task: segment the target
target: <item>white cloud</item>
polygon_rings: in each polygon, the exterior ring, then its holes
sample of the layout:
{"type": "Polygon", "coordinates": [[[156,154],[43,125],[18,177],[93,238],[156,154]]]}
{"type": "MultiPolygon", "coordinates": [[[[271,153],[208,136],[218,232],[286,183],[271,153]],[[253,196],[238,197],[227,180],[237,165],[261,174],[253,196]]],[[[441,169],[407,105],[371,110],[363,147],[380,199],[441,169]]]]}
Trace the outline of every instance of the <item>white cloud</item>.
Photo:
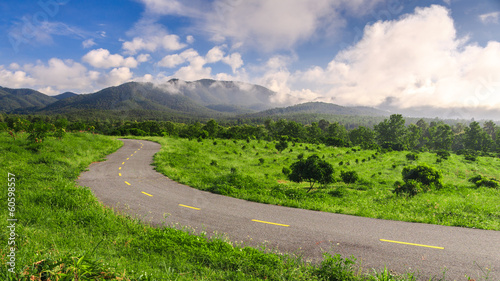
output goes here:
{"type": "Polygon", "coordinates": [[[389,102],[393,105],[401,107],[420,106],[464,106],[471,98],[485,106],[500,106],[500,91],[498,87],[500,80],[500,42],[490,42],[485,48],[472,44],[467,45],[463,39],[457,38],[453,20],[450,16],[448,10],[441,6],[432,6],[427,8],[417,8],[414,14],[404,16],[395,21],[381,21],[365,27],[363,38],[355,45],[341,52],[324,68],[318,66],[312,67],[306,71],[298,71],[280,81],[288,80],[286,86],[293,88],[306,88],[320,94],[325,101],[343,104],[374,106],[389,102]],[[488,89],[488,95],[483,93],[480,97],[474,97],[480,87],[483,92],[488,89]],[[482,80],[487,82],[488,87],[482,84],[482,80]]]}
{"type": "Polygon", "coordinates": [[[151,59],[151,55],[149,54],[141,54],[137,57],[137,61],[140,63],[146,62],[150,60],[151,59]]]}
{"type": "Polygon", "coordinates": [[[43,87],[50,86],[58,90],[67,89],[86,89],[92,84],[86,68],[82,64],[69,60],[63,60],[56,58],[49,59],[47,66],[39,61],[36,65],[24,65],[23,70],[31,76],[34,80],[32,84],[34,86],[43,87]]]}
{"type": "Polygon", "coordinates": [[[94,46],[98,44],[94,42],[94,39],[88,39],[82,42],[82,44],[83,48],[87,49],[88,48],[92,48],[90,47],[94,46]]]}
{"type": "Polygon", "coordinates": [[[16,88],[29,87],[34,85],[36,80],[31,77],[29,77],[27,73],[23,71],[18,70],[16,71],[12,71],[5,69],[3,65],[1,66],[0,67],[0,85],[11,88],[16,88]]]}
{"type": "Polygon", "coordinates": [[[186,38],[186,42],[189,44],[195,43],[194,42],[195,40],[193,36],[192,35],[188,35],[186,38]]]}
{"type": "Polygon", "coordinates": [[[119,68],[115,68],[113,69],[108,73],[100,77],[97,81],[98,85],[101,87],[105,87],[116,86],[122,84],[131,80],[133,76],[133,74],[128,67],[121,67],[119,68]]]}
{"type": "Polygon", "coordinates": [[[222,61],[227,64],[232,68],[233,73],[235,73],[238,68],[242,67],[243,63],[243,61],[240,53],[233,53],[223,58],[222,57],[222,61]]]}
{"type": "Polygon", "coordinates": [[[489,13],[483,14],[479,16],[480,20],[485,24],[493,23],[498,24],[499,22],[500,12],[493,12],[489,13]]]}
{"type": "MultiPolygon", "coordinates": [[[[82,60],[87,63],[97,68],[109,68],[125,66],[125,67],[134,68],[138,66],[138,62],[135,58],[131,57],[124,58],[124,57],[118,54],[112,54],[106,49],[99,48],[101,49],[96,49],[89,52],[83,56],[82,60]]],[[[141,59],[145,59],[142,56],[141,59]]]]}
{"type": "Polygon", "coordinates": [[[312,38],[321,30],[337,30],[336,28],[344,24],[344,14],[355,15],[363,15],[370,11],[383,0],[317,0],[312,2],[308,0],[295,0],[279,1],[257,0],[252,1],[216,0],[212,2],[197,0],[187,0],[183,1],[171,0],[140,0],[145,4],[147,13],[141,22],[146,22],[150,19],[163,15],[173,15],[189,17],[193,19],[197,25],[197,29],[205,31],[214,42],[222,43],[230,39],[235,46],[243,44],[260,50],[269,51],[277,49],[288,49],[299,43],[312,38]]]}
{"type": "Polygon", "coordinates": [[[158,66],[169,68],[173,68],[185,62],[185,60],[181,55],[177,54],[172,54],[174,55],[168,55],[163,58],[159,63],[158,61],[158,66]]]}

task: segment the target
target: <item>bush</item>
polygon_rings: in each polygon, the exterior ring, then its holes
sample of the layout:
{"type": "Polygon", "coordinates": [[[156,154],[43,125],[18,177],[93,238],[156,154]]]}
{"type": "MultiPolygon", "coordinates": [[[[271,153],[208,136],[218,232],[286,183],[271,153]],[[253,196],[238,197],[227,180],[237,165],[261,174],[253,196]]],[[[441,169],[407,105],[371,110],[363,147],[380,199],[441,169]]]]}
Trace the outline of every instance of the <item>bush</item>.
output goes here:
{"type": "Polygon", "coordinates": [[[291,172],[291,170],[289,168],[285,167],[283,167],[282,172],[285,176],[288,176],[291,172]]]}
{"type": "Polygon", "coordinates": [[[464,159],[468,161],[472,161],[473,162],[477,161],[477,156],[476,156],[472,154],[466,154],[465,156],[464,154],[464,159]]]}
{"type": "Polygon", "coordinates": [[[484,177],[480,175],[478,175],[469,179],[468,181],[475,184],[477,188],[482,187],[498,188],[500,186],[500,182],[496,179],[494,178],[490,178],[484,177]]]}
{"type": "Polygon", "coordinates": [[[409,181],[403,183],[399,181],[396,181],[394,185],[395,189],[394,188],[394,193],[401,195],[415,196],[419,193],[424,192],[429,190],[429,186],[424,186],[422,183],[415,180],[407,180],[409,181]]]}
{"type": "Polygon", "coordinates": [[[49,131],[51,131],[52,127],[52,125],[44,122],[42,121],[38,121],[36,122],[31,124],[29,127],[30,135],[29,133],[28,139],[30,142],[35,143],[42,142],[48,135],[49,131]]]}
{"type": "Polygon", "coordinates": [[[395,189],[394,188],[393,192],[399,195],[405,194],[406,195],[413,196],[419,193],[429,191],[433,188],[442,188],[442,175],[440,171],[426,164],[420,164],[417,166],[409,166],[403,168],[402,175],[404,182],[396,181],[394,185],[395,189]]]}
{"type": "Polygon", "coordinates": [[[356,171],[341,171],[341,177],[343,182],[348,183],[354,183],[359,180],[359,177],[356,171]]]}
{"type": "Polygon", "coordinates": [[[414,161],[418,159],[418,154],[414,153],[410,153],[406,154],[406,159],[410,161],[414,161]]]}
{"type": "Polygon", "coordinates": [[[436,155],[441,158],[439,159],[447,160],[450,156],[451,155],[448,151],[444,150],[440,150],[436,152],[436,155]]]}
{"type": "Polygon", "coordinates": [[[416,166],[412,166],[404,167],[402,173],[403,179],[406,183],[410,180],[415,180],[425,185],[440,187],[442,186],[442,173],[438,170],[424,163],[416,166]]]}
{"type": "Polygon", "coordinates": [[[260,158],[259,161],[261,165],[264,164],[265,160],[264,158],[260,158]]]}
{"type": "Polygon", "coordinates": [[[210,164],[212,166],[218,166],[218,164],[216,160],[212,160],[210,164]]]}

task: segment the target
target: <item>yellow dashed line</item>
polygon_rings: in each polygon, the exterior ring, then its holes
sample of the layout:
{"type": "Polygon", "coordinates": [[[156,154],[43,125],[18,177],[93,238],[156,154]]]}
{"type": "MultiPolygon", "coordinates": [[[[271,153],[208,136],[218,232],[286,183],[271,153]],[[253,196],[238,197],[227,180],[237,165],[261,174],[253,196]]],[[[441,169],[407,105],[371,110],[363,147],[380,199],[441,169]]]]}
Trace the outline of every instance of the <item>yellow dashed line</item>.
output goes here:
{"type": "Polygon", "coordinates": [[[131,184],[126,181],[125,182],[126,184],[130,186],[131,184]]]}
{"type": "Polygon", "coordinates": [[[380,241],[385,242],[401,244],[415,246],[431,248],[438,249],[444,249],[444,247],[433,246],[418,244],[404,242],[396,241],[381,239],[380,240],[380,241]]]}
{"type": "Polygon", "coordinates": [[[119,174],[120,178],[122,176],[120,172],[119,174]]]}
{"type": "Polygon", "coordinates": [[[145,192],[141,192],[144,194],[148,196],[152,197],[154,196],[145,192]]]}
{"type": "Polygon", "coordinates": [[[193,207],[181,204],[179,204],[179,206],[192,209],[197,210],[202,210],[199,208],[193,207]]]}
{"type": "Polygon", "coordinates": [[[126,164],[124,163],[126,162],[122,162],[122,165],[126,164]]]}
{"type": "Polygon", "coordinates": [[[130,155],[133,156],[133,154],[130,155]]]}
{"type": "Polygon", "coordinates": [[[122,167],[119,167],[119,169],[120,171],[122,167]]]}
{"type": "Polygon", "coordinates": [[[133,152],[136,153],[137,153],[137,151],[133,152]]]}
{"type": "Polygon", "coordinates": [[[289,225],[282,224],[270,222],[258,220],[252,219],[252,221],[262,223],[274,225],[280,226],[289,227],[289,225]]]}
{"type": "Polygon", "coordinates": [[[129,160],[129,158],[125,159],[128,160],[129,160]]]}

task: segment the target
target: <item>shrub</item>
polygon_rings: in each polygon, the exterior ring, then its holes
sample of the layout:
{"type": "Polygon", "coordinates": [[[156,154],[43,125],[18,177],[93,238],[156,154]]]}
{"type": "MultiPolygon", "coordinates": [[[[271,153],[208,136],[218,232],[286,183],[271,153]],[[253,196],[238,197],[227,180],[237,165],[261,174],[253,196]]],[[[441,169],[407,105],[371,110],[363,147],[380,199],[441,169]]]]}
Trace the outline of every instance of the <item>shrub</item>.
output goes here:
{"type": "Polygon", "coordinates": [[[394,188],[395,186],[394,192],[399,195],[403,195],[414,196],[419,193],[427,191],[429,188],[428,186],[424,186],[421,182],[414,180],[407,180],[409,181],[403,183],[399,181],[395,181],[394,188]]]}
{"type": "Polygon", "coordinates": [[[212,166],[218,166],[218,164],[216,160],[212,160],[210,164],[212,166]]]}
{"type": "Polygon", "coordinates": [[[42,142],[47,136],[49,132],[52,128],[52,125],[44,122],[42,121],[38,121],[36,122],[31,124],[29,127],[30,135],[29,133],[28,139],[30,142],[35,143],[42,142]]]}
{"type": "Polygon", "coordinates": [[[498,188],[500,186],[500,182],[496,179],[494,178],[490,178],[484,177],[480,175],[478,175],[469,179],[468,181],[475,184],[477,188],[482,187],[498,188]]]}
{"type": "Polygon", "coordinates": [[[441,158],[440,159],[446,160],[450,157],[451,153],[450,155],[449,151],[445,150],[440,150],[436,152],[436,155],[441,158]]]}
{"type": "Polygon", "coordinates": [[[414,161],[418,159],[418,154],[411,152],[413,153],[410,153],[406,154],[406,159],[410,161],[414,161]]]}
{"type": "Polygon", "coordinates": [[[465,156],[464,154],[464,159],[468,161],[472,161],[473,162],[477,161],[477,156],[476,156],[472,154],[466,154],[465,156]]]}
{"type": "Polygon", "coordinates": [[[290,167],[291,172],[288,176],[288,179],[295,182],[301,182],[306,181],[310,183],[310,187],[308,191],[309,192],[317,182],[323,185],[333,182],[333,167],[327,162],[321,159],[317,155],[313,155],[308,157],[305,161],[302,159],[294,163],[290,167]]]}
{"type": "Polygon", "coordinates": [[[359,177],[356,171],[341,171],[341,177],[343,182],[348,183],[354,183],[359,180],[359,177]]]}
{"type": "Polygon", "coordinates": [[[412,166],[404,167],[402,173],[403,179],[406,183],[410,180],[415,180],[425,185],[440,187],[442,186],[442,173],[438,170],[424,163],[423,163],[416,166],[412,166]]]}
{"type": "Polygon", "coordinates": [[[265,160],[264,158],[260,158],[259,161],[261,165],[264,164],[265,160]]]}

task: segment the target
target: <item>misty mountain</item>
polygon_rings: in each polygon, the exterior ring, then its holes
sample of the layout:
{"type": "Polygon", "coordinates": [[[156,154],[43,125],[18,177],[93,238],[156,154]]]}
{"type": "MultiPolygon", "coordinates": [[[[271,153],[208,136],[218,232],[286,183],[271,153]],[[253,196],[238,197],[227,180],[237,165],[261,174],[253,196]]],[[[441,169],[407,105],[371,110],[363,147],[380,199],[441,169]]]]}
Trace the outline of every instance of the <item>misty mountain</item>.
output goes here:
{"type": "Polygon", "coordinates": [[[60,100],[49,105],[41,110],[43,112],[62,113],[74,110],[140,110],[161,111],[182,112],[197,115],[217,115],[216,111],[207,108],[182,95],[169,93],[151,83],[130,82],[118,86],[106,88],[95,93],[75,96],[60,100]]]}
{"type": "Polygon", "coordinates": [[[169,93],[183,95],[204,106],[211,108],[218,108],[225,112],[240,112],[241,109],[246,110],[259,111],[272,108],[279,105],[272,102],[272,98],[276,93],[264,87],[257,85],[240,82],[230,81],[218,81],[209,79],[205,79],[189,82],[177,79],[170,79],[172,80],[158,86],[169,93]]]}
{"type": "Polygon", "coordinates": [[[58,100],[60,100],[72,97],[79,95],[78,94],[71,92],[66,92],[55,96],[52,96],[58,100]]]}
{"type": "Polygon", "coordinates": [[[296,105],[282,108],[275,108],[252,114],[249,114],[249,116],[254,117],[264,117],[271,116],[288,115],[302,113],[326,114],[331,115],[340,115],[363,116],[389,116],[390,112],[368,107],[346,107],[334,104],[327,103],[321,102],[309,102],[305,103],[296,105]]]}
{"type": "Polygon", "coordinates": [[[0,87],[0,112],[9,112],[17,109],[36,108],[41,108],[58,100],[37,91],[30,89],[12,89],[8,88],[0,87]]]}

